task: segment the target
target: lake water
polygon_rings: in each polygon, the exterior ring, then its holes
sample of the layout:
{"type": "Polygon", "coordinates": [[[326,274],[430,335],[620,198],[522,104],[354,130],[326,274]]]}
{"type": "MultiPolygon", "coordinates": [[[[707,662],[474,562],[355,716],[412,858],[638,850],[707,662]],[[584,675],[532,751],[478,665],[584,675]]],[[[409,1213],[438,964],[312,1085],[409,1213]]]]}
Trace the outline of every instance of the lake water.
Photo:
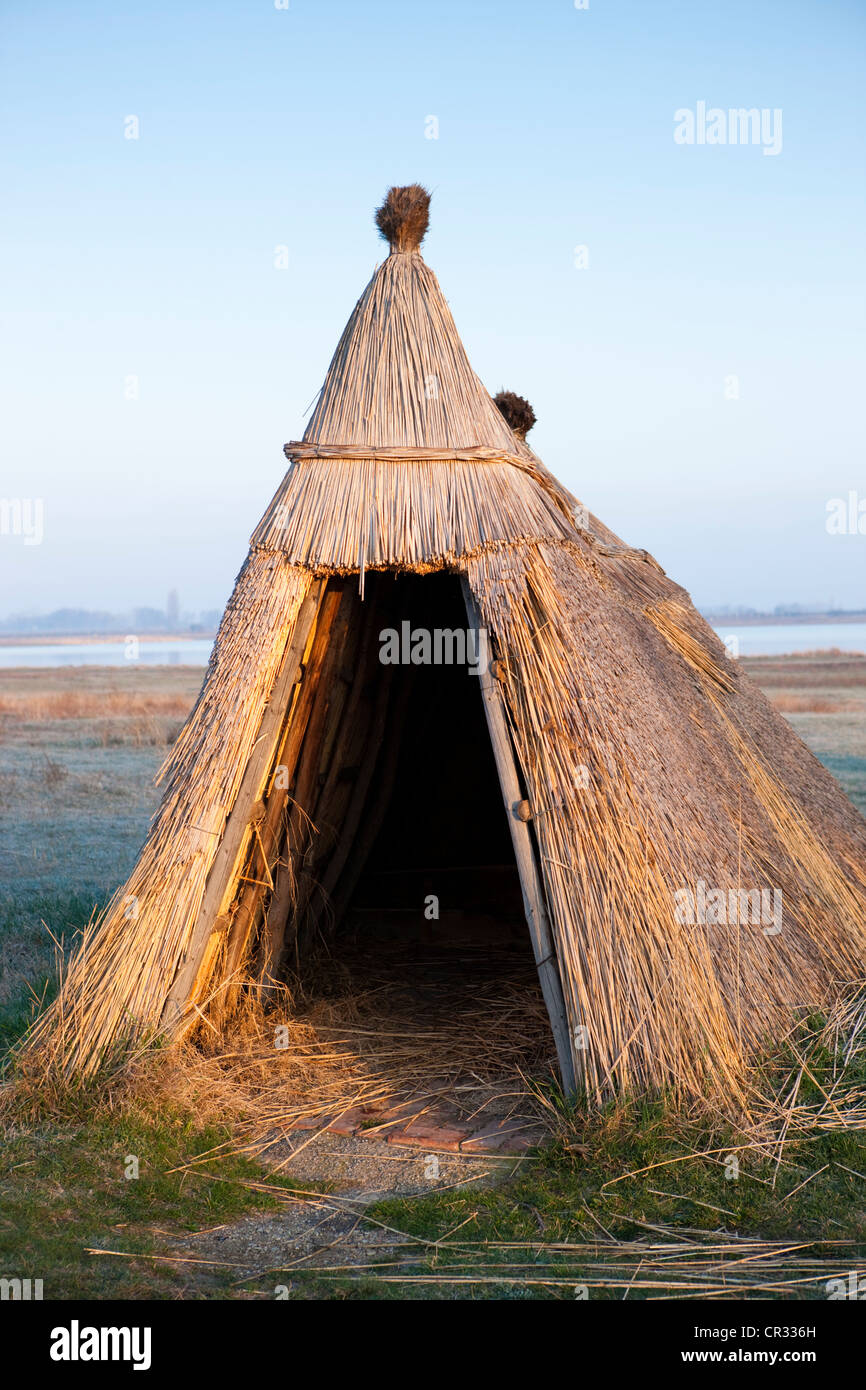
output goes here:
{"type": "MultiPolygon", "coordinates": [[[[716,625],[715,630],[724,642],[733,637],[738,640],[738,655],[781,654],[837,648],[842,650],[866,653],[866,623],[855,623],[738,625],[734,622],[727,626],[716,625]]],[[[122,666],[131,664],[124,639],[118,637],[117,641],[0,646],[0,668],[24,666],[41,667],[85,665],[103,665],[122,666]]],[[[211,638],[139,642],[137,665],[188,665],[205,667],[212,647],[211,638]]]]}
{"type": "Polygon", "coordinates": [[[177,665],[206,666],[213,643],[212,638],[144,641],[138,643],[137,660],[132,661],[124,637],[113,640],[98,642],[29,644],[0,646],[0,668],[19,667],[46,667],[88,665],[118,666],[139,665],[177,665]]]}
{"type": "Polygon", "coordinates": [[[738,625],[734,620],[729,626],[715,625],[715,630],[722,640],[729,644],[730,637],[736,637],[738,644],[738,654],[742,656],[759,655],[776,655],[836,648],[845,651],[866,653],[866,623],[805,623],[750,625],[738,625]]]}

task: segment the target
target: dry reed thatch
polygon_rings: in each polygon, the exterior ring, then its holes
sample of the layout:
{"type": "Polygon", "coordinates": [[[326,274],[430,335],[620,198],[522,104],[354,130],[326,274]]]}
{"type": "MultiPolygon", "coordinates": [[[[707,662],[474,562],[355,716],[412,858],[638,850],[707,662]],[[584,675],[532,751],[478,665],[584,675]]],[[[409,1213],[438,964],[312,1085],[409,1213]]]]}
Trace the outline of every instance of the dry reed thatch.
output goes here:
{"type": "MultiPolygon", "coordinates": [[[[645,552],[631,550],[594,518],[575,518],[575,501],[509,427],[470,367],[439,286],[415,249],[397,246],[364,290],[339,344],[303,442],[288,446],[290,470],[253,538],[252,550],[224,619],[201,696],[165,768],[166,794],[134,873],[71,964],[58,1001],[35,1027],[26,1054],[70,1074],[93,1072],[118,1049],[172,1024],[164,1002],[198,948],[195,929],[209,876],[304,599],[315,580],[358,573],[362,595],[366,570],[451,570],[466,576],[493,641],[513,743],[529,806],[577,1069],[591,1098],[660,1087],[741,1107],[747,1103],[746,1063],[798,1008],[821,1006],[863,975],[866,909],[866,827],[834,782],[734,663],[685,595],[645,552]],[[676,920],[676,894],[702,883],[736,891],[778,890],[784,902],[783,930],[768,936],[759,925],[712,921],[689,926],[676,920]]],[[[254,896],[249,929],[265,895],[293,894],[307,837],[304,798],[289,816],[282,861],[263,846],[255,819],[245,828],[246,869],[222,896],[217,915],[191,997],[180,1005],[184,1029],[225,991],[234,999],[246,965],[245,933],[231,935],[243,890],[254,896]]],[[[359,632],[348,608],[325,608],[329,586],[304,650],[333,683],[359,632]]],[[[302,695],[279,738],[290,739],[302,695]]],[[[261,792],[271,786],[277,743],[261,792]]],[[[340,744],[336,723],[325,745],[340,744]]]]}
{"type": "Polygon", "coordinates": [[[356,305],[338,345],[304,437],[305,441],[328,445],[367,445],[378,451],[389,446],[458,449],[481,445],[509,453],[517,452],[515,438],[471,368],[437,279],[418,253],[391,254],[378,269],[356,305]]]}
{"type": "Polygon", "coordinates": [[[257,1156],[280,1144],[293,1129],[317,1133],[352,1112],[363,1111],[369,1137],[386,1138],[407,1116],[439,1113],[445,1107],[450,1118],[478,1128],[492,1120],[548,1128],[545,1110],[529,1077],[552,1078],[553,1050],[544,1005],[521,953],[481,954],[471,975],[459,980],[455,966],[397,944],[373,956],[359,948],[318,960],[311,989],[279,987],[267,1016],[252,1005],[236,1017],[228,1044],[206,1029],[198,1046],[178,1049],[178,1056],[140,1064],[132,1086],[169,1094],[195,1114],[233,1118],[232,1135],[225,1148],[257,1156]],[[273,1047],[277,1029],[282,1033],[280,1049],[273,1047]]]}
{"type": "Polygon", "coordinates": [[[34,1049],[49,1048],[62,1072],[91,1074],[131,1044],[138,1044],[156,1031],[167,994],[185,950],[227,814],[234,801],[296,614],[310,583],[308,574],[287,564],[281,556],[255,552],[244,566],[221,626],[200,696],[160,775],[166,790],[136,867],[96,925],[88,929],[67,970],[56,1005],[37,1024],[28,1044],[34,1049]]]}
{"type": "MultiPolygon", "coordinates": [[[[473,560],[468,573],[487,622],[508,657],[511,726],[527,781],[571,1023],[587,1029],[590,1043],[582,1059],[585,1083],[598,1096],[615,1089],[669,1086],[692,1093],[709,1085],[733,1099],[741,1086],[744,1055],[766,1043],[787,1008],[823,1001],[835,984],[860,977],[865,939],[862,889],[816,836],[789,789],[784,793],[720,707],[720,688],[730,698],[746,680],[725,679],[721,643],[706,629],[703,645],[678,630],[677,651],[696,677],[684,685],[656,637],[658,621],[591,580],[592,551],[541,545],[517,567],[505,552],[473,560]],[[782,891],[786,918],[781,936],[767,937],[757,925],[676,924],[673,895],[700,880],[740,890],[771,884],[782,891]]],[[[823,770],[815,779],[844,813],[849,836],[860,832],[859,820],[823,770]]],[[[775,744],[796,755],[797,739],[778,721],[775,744]]],[[[750,688],[741,690],[740,712],[764,699],[750,688]]],[[[693,612],[693,630],[705,626],[693,612]]]]}
{"type": "Polygon", "coordinates": [[[381,568],[419,571],[455,564],[463,557],[511,542],[548,536],[552,539],[567,538],[574,530],[557,503],[529,475],[505,461],[352,459],[296,459],[253,539],[255,545],[282,551],[293,564],[343,574],[381,568]],[[508,541],[501,534],[503,513],[507,518],[508,541]],[[333,516],[332,526],[321,526],[322,516],[333,516]]]}

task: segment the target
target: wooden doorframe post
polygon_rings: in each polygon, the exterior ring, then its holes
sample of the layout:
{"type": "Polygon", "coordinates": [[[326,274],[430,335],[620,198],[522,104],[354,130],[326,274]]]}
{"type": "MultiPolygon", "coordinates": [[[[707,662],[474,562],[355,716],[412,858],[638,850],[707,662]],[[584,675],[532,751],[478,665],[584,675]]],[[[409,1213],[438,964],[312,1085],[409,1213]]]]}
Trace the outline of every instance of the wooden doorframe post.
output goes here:
{"type": "MultiPolygon", "coordinates": [[[[565,1093],[572,1097],[576,1091],[576,1078],[567,1016],[553,937],[547,910],[543,882],[529,825],[517,815],[517,808],[523,800],[519,770],[508,724],[501,686],[490,670],[488,664],[478,672],[481,695],[509,825],[522,891],[525,912],[541,987],[551,1024],[565,1093]]],[[[461,584],[470,625],[478,635],[482,629],[481,613],[467,577],[461,574],[461,584]]],[[[479,653],[484,649],[476,642],[475,651],[479,653]]]]}

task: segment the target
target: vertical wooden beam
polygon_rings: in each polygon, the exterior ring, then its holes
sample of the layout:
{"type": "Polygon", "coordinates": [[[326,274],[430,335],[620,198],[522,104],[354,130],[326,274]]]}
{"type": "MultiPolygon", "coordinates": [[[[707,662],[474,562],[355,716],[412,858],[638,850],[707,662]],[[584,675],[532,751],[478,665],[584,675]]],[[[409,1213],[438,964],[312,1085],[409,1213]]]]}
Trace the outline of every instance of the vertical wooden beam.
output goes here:
{"type": "Polygon", "coordinates": [[[325,581],[314,581],[300,608],[280,669],[264,710],[258,735],[245,768],[237,796],[228,817],[208,876],[202,901],[186,953],[173,982],[161,1018],[161,1028],[177,1033],[188,1010],[189,1002],[202,962],[212,956],[213,939],[220,935],[216,923],[230,901],[238,871],[249,844],[251,820],[262,793],[294,688],[301,678],[301,663],[325,588],[325,581]]]}
{"type": "MultiPolygon", "coordinates": [[[[294,804],[285,821],[273,868],[275,887],[265,910],[253,973],[264,996],[278,971],[284,953],[295,940],[304,898],[302,837],[300,831],[304,818],[297,816],[298,806],[294,804]]],[[[318,780],[324,784],[313,806],[303,806],[320,837],[324,834],[329,848],[333,846],[337,831],[329,826],[323,831],[318,818],[319,807],[334,773],[333,763],[340,758],[339,750],[347,727],[354,727],[358,669],[364,640],[363,631],[367,618],[357,597],[348,586],[343,595],[351,599],[348,644],[337,651],[338,664],[330,680],[331,689],[324,692],[330,701],[337,685],[336,702],[331,704],[329,721],[337,727],[330,728],[322,750],[322,760],[318,780]]],[[[296,803],[299,798],[300,766],[293,761],[290,770],[296,776],[292,799],[296,803]]]]}
{"type": "Polygon", "coordinates": [[[387,716],[387,736],[382,746],[381,756],[365,775],[366,789],[361,816],[350,806],[354,827],[352,839],[345,835],[341,841],[345,849],[340,864],[339,876],[332,871],[326,881],[327,892],[332,895],[333,927],[338,927],[350,904],[386,815],[394,788],[410,690],[404,671],[403,678],[391,682],[387,716]]]}
{"type": "MultiPolygon", "coordinates": [[[[515,809],[523,799],[520,776],[509,729],[500,685],[488,668],[478,675],[481,695],[508,820],[522,891],[525,912],[540,982],[551,1023],[564,1091],[571,1096],[576,1092],[575,1070],[567,1016],[543,886],[529,825],[518,817],[515,809]]],[[[478,634],[482,627],[481,615],[467,578],[461,575],[461,584],[470,625],[478,634]]]]}
{"type": "Polygon", "coordinates": [[[295,868],[289,853],[285,859],[277,864],[275,872],[275,888],[270,900],[262,927],[253,974],[259,989],[259,997],[264,998],[272,991],[286,945],[287,929],[297,892],[295,868]]]}

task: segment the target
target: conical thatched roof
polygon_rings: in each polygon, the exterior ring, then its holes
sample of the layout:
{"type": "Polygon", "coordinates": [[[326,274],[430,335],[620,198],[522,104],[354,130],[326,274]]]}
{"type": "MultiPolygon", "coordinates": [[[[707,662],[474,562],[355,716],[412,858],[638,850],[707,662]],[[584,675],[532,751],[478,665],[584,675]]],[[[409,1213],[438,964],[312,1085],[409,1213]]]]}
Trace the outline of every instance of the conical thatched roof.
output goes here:
{"type": "Polygon", "coordinates": [[[436,277],[418,252],[392,252],[376,271],[354,309],[331,363],[303,441],[310,445],[457,450],[484,448],[510,453],[514,451],[514,436],[472,369],[436,277]]]}
{"type": "Polygon", "coordinates": [[[252,540],[253,547],[280,550],[295,563],[347,572],[381,567],[410,568],[439,565],[491,545],[530,539],[564,539],[574,530],[573,500],[510,427],[472,369],[437,280],[417,250],[391,250],[360,298],[343,333],[303,440],[284,446],[292,466],[252,540]],[[333,521],[326,529],[320,525],[322,515],[333,521]]]}
{"type": "MultiPolygon", "coordinates": [[[[162,773],[166,794],[132,876],[70,968],[60,1000],[36,1027],[29,1049],[70,1071],[92,1071],[116,1050],[161,1029],[179,1036],[237,992],[239,975],[293,919],[303,872],[292,845],[293,811],[277,790],[276,767],[295,767],[292,795],[313,818],[329,794],[328,815],[346,842],[361,806],[338,790],[341,772],[319,751],[305,774],[301,742],[327,718],[333,726],[321,749],[340,749],[346,720],[359,719],[376,666],[364,667],[364,577],[372,570],[459,573],[470,607],[491,635],[498,670],[484,697],[500,711],[530,827],[520,842],[538,879],[538,899],[528,909],[555,1029],[564,1076],[571,1067],[595,1097],[621,1089],[669,1086],[688,1094],[741,1095],[744,1065],[799,1008],[814,1008],[862,975],[866,940],[866,826],[835,783],[746,677],[680,589],[644,551],[631,549],[579,507],[507,423],[472,371],[437,282],[418,252],[427,209],[414,188],[392,194],[383,219],[393,243],[348,321],[304,439],[286,446],[290,467],[261,523],[223,620],[199,700],[162,773]],[[356,675],[351,695],[338,694],[350,651],[356,675]]],[[[386,743],[385,692],[367,716],[386,743]]]]}

